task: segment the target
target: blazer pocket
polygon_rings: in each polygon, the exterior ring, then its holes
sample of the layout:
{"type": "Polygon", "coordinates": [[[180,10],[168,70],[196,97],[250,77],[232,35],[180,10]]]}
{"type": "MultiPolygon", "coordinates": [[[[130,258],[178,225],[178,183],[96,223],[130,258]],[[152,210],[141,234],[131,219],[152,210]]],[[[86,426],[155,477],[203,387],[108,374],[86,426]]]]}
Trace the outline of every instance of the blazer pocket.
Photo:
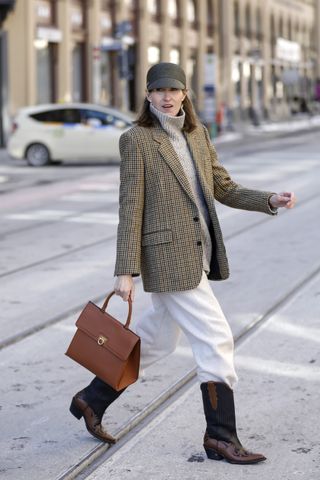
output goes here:
{"type": "Polygon", "coordinates": [[[153,232],[142,235],[142,240],[141,242],[142,246],[154,245],[168,243],[172,242],[172,231],[170,230],[165,230],[161,231],[153,232]]]}

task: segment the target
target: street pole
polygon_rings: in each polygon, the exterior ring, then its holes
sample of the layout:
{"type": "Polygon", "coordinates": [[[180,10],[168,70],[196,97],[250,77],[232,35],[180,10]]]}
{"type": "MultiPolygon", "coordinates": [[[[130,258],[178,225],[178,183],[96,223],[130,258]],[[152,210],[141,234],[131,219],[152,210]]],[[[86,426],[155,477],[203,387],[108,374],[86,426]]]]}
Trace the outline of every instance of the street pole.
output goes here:
{"type": "Polygon", "coordinates": [[[7,47],[6,38],[6,32],[0,29],[0,147],[5,147],[6,141],[6,133],[8,125],[7,103],[8,95],[8,90],[7,67],[7,58],[6,51],[7,47]]]}
{"type": "Polygon", "coordinates": [[[0,0],[0,147],[5,147],[5,141],[4,124],[3,120],[4,116],[4,98],[8,97],[6,96],[7,83],[5,80],[5,75],[7,74],[6,65],[5,44],[4,37],[5,39],[5,34],[2,28],[5,19],[9,12],[13,9],[15,4],[15,0],[0,0]]]}
{"type": "Polygon", "coordinates": [[[3,33],[0,25],[0,148],[5,146],[4,145],[4,139],[3,118],[3,79],[2,81],[4,67],[3,64],[2,45],[2,41],[3,33]]]}

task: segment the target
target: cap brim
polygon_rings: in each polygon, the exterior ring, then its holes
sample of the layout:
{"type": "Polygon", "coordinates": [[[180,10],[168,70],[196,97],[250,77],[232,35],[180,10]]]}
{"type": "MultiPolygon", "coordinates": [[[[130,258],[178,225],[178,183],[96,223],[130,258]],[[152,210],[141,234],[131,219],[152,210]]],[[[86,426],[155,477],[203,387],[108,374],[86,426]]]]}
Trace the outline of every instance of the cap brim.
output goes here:
{"type": "Polygon", "coordinates": [[[159,88],[177,88],[182,90],[186,88],[184,84],[178,80],[170,78],[160,78],[151,83],[147,85],[147,90],[151,90],[159,88]]]}

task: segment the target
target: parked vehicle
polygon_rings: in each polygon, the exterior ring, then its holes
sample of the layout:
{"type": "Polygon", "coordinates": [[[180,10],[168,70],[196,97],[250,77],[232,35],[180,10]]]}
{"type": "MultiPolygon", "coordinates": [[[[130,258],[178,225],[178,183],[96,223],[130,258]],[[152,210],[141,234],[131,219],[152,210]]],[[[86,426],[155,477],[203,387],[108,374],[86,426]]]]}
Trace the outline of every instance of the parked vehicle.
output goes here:
{"type": "Polygon", "coordinates": [[[12,133],[9,139],[8,146],[9,153],[13,158],[26,159],[30,166],[43,166],[48,164],[52,161],[61,160],[119,160],[119,138],[123,131],[131,126],[133,118],[130,114],[124,113],[112,108],[84,103],[74,103],[70,104],[51,104],[22,108],[14,119],[12,133]]]}

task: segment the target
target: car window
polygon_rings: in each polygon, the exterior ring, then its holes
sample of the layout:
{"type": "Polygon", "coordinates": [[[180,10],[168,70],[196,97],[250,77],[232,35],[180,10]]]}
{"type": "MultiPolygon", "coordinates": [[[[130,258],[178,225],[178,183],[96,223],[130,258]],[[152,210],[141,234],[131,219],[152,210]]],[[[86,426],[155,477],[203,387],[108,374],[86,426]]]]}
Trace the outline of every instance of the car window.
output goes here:
{"type": "Polygon", "coordinates": [[[82,109],[82,118],[84,123],[88,123],[88,121],[95,120],[97,120],[100,124],[105,126],[108,125],[113,125],[115,120],[115,118],[113,115],[99,111],[86,109],[82,109]]]}
{"type": "Polygon", "coordinates": [[[81,122],[80,110],[72,108],[67,108],[63,109],[58,109],[54,110],[54,109],[30,115],[30,117],[38,121],[48,123],[52,123],[75,124],[80,124],[81,122]]]}
{"type": "Polygon", "coordinates": [[[82,119],[84,123],[89,123],[92,121],[93,124],[96,120],[98,124],[103,126],[110,125],[116,125],[116,127],[119,122],[125,126],[129,126],[130,124],[128,121],[124,120],[120,117],[118,117],[110,113],[106,112],[106,113],[101,111],[89,109],[83,109],[82,112],[82,119]]]}

